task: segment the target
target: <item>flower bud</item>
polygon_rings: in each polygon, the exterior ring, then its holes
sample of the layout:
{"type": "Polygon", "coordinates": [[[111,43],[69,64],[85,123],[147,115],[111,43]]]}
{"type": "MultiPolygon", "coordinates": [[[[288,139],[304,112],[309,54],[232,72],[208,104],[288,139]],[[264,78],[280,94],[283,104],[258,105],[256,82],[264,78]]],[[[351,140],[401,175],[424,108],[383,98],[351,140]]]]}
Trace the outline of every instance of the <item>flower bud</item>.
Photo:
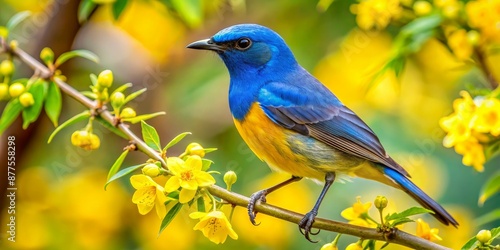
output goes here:
{"type": "Polygon", "coordinates": [[[198,143],[191,143],[187,146],[186,150],[186,154],[189,155],[197,155],[203,158],[205,155],[205,151],[203,147],[198,143]]]}
{"type": "Polygon", "coordinates": [[[425,1],[416,1],[413,6],[413,9],[416,15],[419,16],[423,16],[429,14],[432,10],[432,6],[429,2],[425,1]]]}
{"type": "Polygon", "coordinates": [[[16,82],[17,83],[13,83],[9,88],[9,93],[12,98],[15,98],[19,96],[23,93],[25,92],[25,87],[22,83],[16,82]]]}
{"type": "Polygon", "coordinates": [[[21,104],[23,107],[27,107],[32,106],[35,102],[32,94],[28,92],[24,92],[26,93],[21,94],[19,98],[19,100],[21,104]]]}
{"type": "Polygon", "coordinates": [[[125,108],[121,111],[120,116],[122,118],[132,118],[136,116],[136,114],[135,110],[129,107],[125,108]]]}
{"type": "Polygon", "coordinates": [[[347,246],[346,249],[347,250],[363,250],[363,248],[357,241],[356,243],[352,243],[347,246]]]}
{"type": "Polygon", "coordinates": [[[15,68],[13,62],[10,60],[3,60],[0,64],[0,75],[9,76],[13,73],[15,68]]]}
{"type": "Polygon", "coordinates": [[[486,243],[491,239],[492,235],[491,236],[491,231],[487,230],[481,230],[477,233],[476,238],[477,240],[484,244],[485,243],[486,243]]]}
{"type": "Polygon", "coordinates": [[[9,94],[9,87],[7,83],[0,83],[0,100],[4,100],[8,99],[10,95],[9,94]]]}
{"type": "Polygon", "coordinates": [[[14,50],[18,48],[18,41],[16,40],[11,40],[9,44],[10,48],[14,50]]]}
{"type": "Polygon", "coordinates": [[[471,30],[467,32],[467,39],[471,45],[478,45],[480,40],[480,35],[478,31],[476,30],[471,30]]]}
{"type": "Polygon", "coordinates": [[[7,38],[8,34],[9,33],[7,28],[3,26],[0,26],[0,37],[5,38],[7,38]]]}
{"type": "Polygon", "coordinates": [[[40,53],[40,57],[44,63],[45,62],[47,64],[52,64],[54,60],[54,52],[49,47],[44,47],[40,53]]]}
{"type": "Polygon", "coordinates": [[[384,196],[377,196],[374,202],[375,207],[378,209],[385,209],[383,208],[387,207],[388,201],[386,197],[384,196]]]}
{"type": "Polygon", "coordinates": [[[331,244],[333,243],[328,243],[324,245],[323,245],[320,250],[338,250],[338,246],[336,245],[331,244]]]}
{"type": "Polygon", "coordinates": [[[229,191],[231,187],[237,180],[237,176],[235,172],[233,171],[229,171],[225,173],[223,179],[228,188],[229,191]]]}
{"type": "Polygon", "coordinates": [[[145,175],[152,177],[156,177],[160,175],[161,172],[159,167],[155,164],[150,163],[150,164],[145,165],[142,169],[142,173],[145,175]]]}
{"type": "Polygon", "coordinates": [[[76,131],[72,134],[71,139],[71,143],[74,145],[90,151],[91,150],[98,149],[100,146],[100,140],[98,136],[87,131],[83,130],[79,131],[76,131]]]}
{"type": "Polygon", "coordinates": [[[125,99],[125,95],[121,92],[116,92],[112,94],[110,98],[111,102],[111,104],[115,109],[119,109],[122,105],[123,106],[125,99]]]}
{"type": "Polygon", "coordinates": [[[108,88],[112,86],[113,80],[113,74],[111,70],[103,70],[98,76],[97,81],[97,85],[103,88],[108,88]]]}

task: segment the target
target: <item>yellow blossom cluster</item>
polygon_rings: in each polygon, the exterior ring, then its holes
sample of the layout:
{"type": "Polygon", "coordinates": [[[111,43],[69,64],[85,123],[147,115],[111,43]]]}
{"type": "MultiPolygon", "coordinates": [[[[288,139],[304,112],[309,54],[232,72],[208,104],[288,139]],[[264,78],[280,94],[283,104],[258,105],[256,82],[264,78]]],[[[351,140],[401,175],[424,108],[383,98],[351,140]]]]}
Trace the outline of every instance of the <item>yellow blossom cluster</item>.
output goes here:
{"type": "Polygon", "coordinates": [[[490,42],[500,43],[500,11],[498,11],[500,8],[500,0],[477,0],[475,1],[470,1],[467,3],[465,8],[470,26],[478,29],[481,33],[483,42],[490,42]]]}
{"type": "Polygon", "coordinates": [[[390,20],[398,19],[402,13],[403,8],[402,7],[399,0],[362,0],[359,4],[351,5],[351,12],[357,15],[356,17],[356,21],[359,27],[364,30],[368,30],[375,29],[380,30],[385,28],[392,21],[390,20]]]}
{"type": "Polygon", "coordinates": [[[368,217],[368,212],[372,205],[372,203],[371,202],[361,203],[361,199],[359,196],[355,198],[358,200],[350,207],[346,209],[341,212],[341,216],[348,220],[349,220],[349,224],[350,224],[367,227],[374,227],[377,225],[376,224],[369,220],[368,217]]]}
{"type": "Polygon", "coordinates": [[[444,117],[440,120],[440,125],[447,134],[443,141],[443,145],[449,148],[454,147],[456,152],[463,155],[463,165],[472,166],[476,171],[483,172],[486,159],[484,152],[484,146],[494,140],[497,140],[500,135],[500,100],[494,97],[482,96],[478,96],[473,99],[467,91],[460,91],[461,98],[456,99],[453,103],[454,113],[448,116],[444,117]]]}
{"type": "MultiPolygon", "coordinates": [[[[132,198],[132,202],[136,204],[141,215],[148,214],[155,206],[158,217],[163,220],[162,224],[171,217],[173,217],[178,209],[172,209],[175,207],[181,207],[187,203],[190,207],[192,202],[198,200],[198,203],[204,203],[205,198],[209,198],[213,203],[210,212],[205,212],[205,207],[198,205],[198,211],[190,213],[191,219],[199,219],[199,222],[194,226],[193,230],[199,230],[211,241],[217,244],[224,243],[228,236],[234,239],[238,239],[238,236],[234,230],[225,213],[221,211],[222,201],[217,205],[215,198],[201,188],[215,184],[215,180],[211,173],[213,172],[207,172],[208,166],[204,166],[203,160],[208,161],[202,158],[206,153],[214,149],[206,149],[197,143],[191,143],[179,157],[166,157],[167,169],[164,169],[159,165],[149,162],[142,167],[142,174],[133,175],[130,179],[131,184],[136,190],[132,198]],[[161,185],[155,180],[161,176],[168,176],[164,185],[161,185]],[[170,213],[174,210],[174,214],[170,213]]],[[[232,177],[232,183],[236,182],[236,174],[232,172],[224,176],[232,177]]]]}

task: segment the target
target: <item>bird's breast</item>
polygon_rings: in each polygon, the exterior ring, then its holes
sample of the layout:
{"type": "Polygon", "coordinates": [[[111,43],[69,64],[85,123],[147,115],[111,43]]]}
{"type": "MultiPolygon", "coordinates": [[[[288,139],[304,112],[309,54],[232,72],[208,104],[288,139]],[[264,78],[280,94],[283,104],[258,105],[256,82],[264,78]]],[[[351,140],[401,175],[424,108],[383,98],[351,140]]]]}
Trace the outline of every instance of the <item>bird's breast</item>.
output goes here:
{"type": "Polygon", "coordinates": [[[323,180],[326,172],[338,172],[352,174],[363,161],[362,159],[351,157],[311,137],[300,134],[276,124],[268,118],[258,103],[254,102],[243,119],[234,119],[236,127],[243,139],[254,153],[274,170],[285,172],[295,176],[306,177],[323,180]]]}

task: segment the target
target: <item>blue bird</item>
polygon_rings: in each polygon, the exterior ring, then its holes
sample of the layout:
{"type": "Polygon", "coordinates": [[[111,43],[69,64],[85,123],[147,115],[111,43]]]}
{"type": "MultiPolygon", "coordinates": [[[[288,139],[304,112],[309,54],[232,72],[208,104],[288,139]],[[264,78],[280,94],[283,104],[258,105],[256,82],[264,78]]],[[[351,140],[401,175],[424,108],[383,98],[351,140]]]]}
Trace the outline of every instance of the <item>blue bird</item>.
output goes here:
{"type": "Polygon", "coordinates": [[[288,173],[292,176],[289,180],[253,194],[248,209],[251,222],[255,225],[255,215],[254,206],[259,201],[264,202],[267,194],[304,177],[324,181],[324,186],[314,206],[299,223],[299,229],[310,242],[311,229],[323,198],[337,176],[342,174],[374,180],[402,190],[411,196],[424,207],[433,211],[433,216],[446,225],[458,226],[457,222],[447,211],[412,182],[407,171],[388,155],[375,134],[354,112],[345,106],[335,95],[313,76],[298,64],[293,54],[282,38],[274,31],[266,27],[254,24],[240,24],[223,29],[210,38],[189,44],[186,48],[215,51],[225,64],[230,74],[229,105],[236,127],[243,139],[257,156],[275,170],[288,173]]]}

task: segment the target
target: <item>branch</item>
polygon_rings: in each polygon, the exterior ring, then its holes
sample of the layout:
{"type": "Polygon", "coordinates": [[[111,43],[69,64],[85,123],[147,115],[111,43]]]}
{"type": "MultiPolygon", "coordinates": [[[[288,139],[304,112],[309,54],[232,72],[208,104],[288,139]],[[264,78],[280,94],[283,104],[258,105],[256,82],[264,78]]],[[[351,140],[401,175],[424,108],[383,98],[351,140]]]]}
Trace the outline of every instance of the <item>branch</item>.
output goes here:
{"type": "MultiPolygon", "coordinates": [[[[365,239],[370,239],[384,241],[409,247],[416,249],[431,250],[431,249],[444,250],[449,249],[442,246],[402,231],[397,230],[389,235],[385,235],[375,229],[357,226],[335,221],[320,218],[316,218],[313,227],[318,229],[356,236],[365,239]]],[[[56,78],[54,81],[62,91],[88,108],[92,110],[96,110],[97,114],[112,124],[114,123],[114,117],[110,112],[105,109],[98,109],[96,102],[86,97],[65,82],[56,78]]],[[[0,43],[6,51],[16,56],[23,62],[33,69],[37,76],[48,79],[52,76],[52,72],[48,68],[19,48],[9,48],[3,39],[0,39],[0,43]]],[[[255,208],[257,212],[297,224],[302,219],[304,215],[287,210],[268,204],[257,204],[255,208]]],[[[129,129],[128,125],[120,122],[117,126],[128,138],[132,143],[136,144],[137,148],[149,157],[158,161],[168,170],[166,163],[162,158],[159,153],[152,149],[148,145],[129,129]]],[[[211,194],[224,200],[234,205],[246,208],[249,202],[249,198],[236,193],[231,192],[216,185],[205,187],[211,194]]]]}
{"type": "Polygon", "coordinates": [[[490,85],[491,89],[495,89],[499,86],[493,74],[490,70],[487,63],[484,51],[479,47],[474,50],[474,52],[476,56],[481,70],[484,74],[487,80],[490,85]]]}

